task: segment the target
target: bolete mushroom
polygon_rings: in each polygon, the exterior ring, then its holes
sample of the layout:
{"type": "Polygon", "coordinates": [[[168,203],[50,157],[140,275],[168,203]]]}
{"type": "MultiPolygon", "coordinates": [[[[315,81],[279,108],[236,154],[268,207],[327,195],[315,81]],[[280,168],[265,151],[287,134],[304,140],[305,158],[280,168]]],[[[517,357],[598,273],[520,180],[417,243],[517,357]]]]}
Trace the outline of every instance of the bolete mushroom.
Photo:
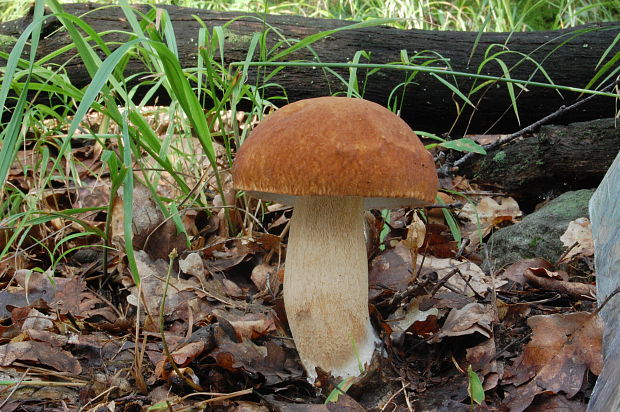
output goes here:
{"type": "Polygon", "coordinates": [[[294,206],[289,235],[285,268],[284,301],[289,325],[302,362],[311,381],[316,377],[315,366],[341,377],[359,376],[361,366],[371,361],[378,339],[369,319],[368,302],[368,267],[363,228],[363,208],[392,208],[402,206],[419,207],[434,201],[439,184],[432,156],[405,122],[386,108],[366,100],[341,97],[322,97],[298,101],[285,106],[266,117],[251,133],[239,150],[233,165],[234,186],[253,197],[294,206]]]}

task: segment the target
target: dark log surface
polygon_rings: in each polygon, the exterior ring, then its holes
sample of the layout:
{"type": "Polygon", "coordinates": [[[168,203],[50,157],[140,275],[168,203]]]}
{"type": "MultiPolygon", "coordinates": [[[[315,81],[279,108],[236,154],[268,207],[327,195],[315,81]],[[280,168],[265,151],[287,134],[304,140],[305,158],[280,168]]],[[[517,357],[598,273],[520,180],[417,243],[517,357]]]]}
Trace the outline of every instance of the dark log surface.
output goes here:
{"type": "Polygon", "coordinates": [[[567,125],[554,125],[542,126],[539,132],[532,136],[518,139],[491,151],[485,156],[476,156],[460,168],[460,172],[467,174],[479,182],[496,185],[500,188],[514,194],[520,201],[534,203],[548,196],[553,196],[569,190],[597,187],[620,150],[620,129],[617,125],[617,119],[610,118],[574,123],[567,125]]]}
{"type": "MultiPolygon", "coordinates": [[[[382,26],[342,31],[329,35],[311,46],[322,62],[346,62],[352,59],[357,50],[371,52],[371,63],[400,62],[400,50],[407,50],[409,57],[423,50],[436,51],[449,60],[452,70],[475,73],[490,46],[504,44],[508,49],[528,54],[542,64],[556,84],[578,87],[584,87],[595,73],[598,61],[620,30],[620,22],[592,25],[558,31],[519,33],[483,33],[473,53],[477,32],[402,30],[382,26]]],[[[226,27],[225,63],[245,60],[251,35],[265,28],[263,20],[255,15],[217,12],[168,6],[161,6],[167,10],[173,23],[181,62],[186,67],[195,66],[199,24],[194,16],[198,16],[210,28],[224,25],[233,19],[238,19],[226,27]]],[[[414,84],[408,85],[401,114],[415,129],[445,133],[456,118],[455,101],[464,104],[435,79],[426,74],[417,74],[414,84]]],[[[467,129],[468,133],[509,132],[519,129],[505,85],[493,85],[471,99],[479,106],[474,114],[468,106],[460,117],[452,134],[456,135],[467,129]]],[[[333,76],[320,69],[304,68],[286,68],[270,80],[283,86],[290,101],[343,91],[346,87],[333,76]]],[[[549,88],[529,87],[518,99],[521,125],[527,125],[579,97],[576,93],[562,92],[562,96],[549,88]]],[[[287,16],[266,16],[266,22],[287,38],[300,39],[317,32],[347,26],[350,22],[287,16]]],[[[65,11],[81,17],[98,32],[129,29],[121,10],[115,7],[97,10],[94,4],[65,5],[65,11]]],[[[365,88],[365,97],[386,106],[392,90],[405,79],[405,73],[397,70],[383,70],[369,78],[365,88]]],[[[601,97],[554,121],[561,123],[614,116],[614,99],[601,97]]],[[[44,28],[38,54],[45,55],[71,42],[65,31],[54,31],[59,28],[59,22],[49,22],[44,28]]],[[[65,64],[69,77],[78,88],[87,85],[91,79],[79,59],[68,60],[72,53],[67,53],[54,61],[65,64]]],[[[512,69],[511,78],[528,79],[537,68],[530,62],[519,63],[521,56],[507,52],[500,57],[512,69]]],[[[19,35],[29,22],[27,18],[0,24],[0,34],[12,36],[19,35]]],[[[481,74],[502,75],[498,63],[491,62],[484,66],[481,74]]],[[[466,93],[474,85],[471,79],[459,77],[456,81],[460,90],[466,93]]],[[[313,56],[307,48],[286,58],[312,60],[313,56]]],[[[135,61],[127,65],[127,75],[143,71],[143,66],[135,61]]],[[[125,41],[122,35],[111,33],[104,36],[107,41],[125,41]]],[[[281,95],[282,91],[275,87],[267,90],[267,97],[281,95]]],[[[546,81],[540,73],[535,73],[531,80],[546,81]]],[[[619,43],[607,56],[613,56],[620,48],[619,43]]],[[[275,37],[272,30],[268,43],[273,44],[275,37]]],[[[143,12],[148,6],[137,6],[143,12]]],[[[347,78],[346,72],[339,71],[347,78]]]]}

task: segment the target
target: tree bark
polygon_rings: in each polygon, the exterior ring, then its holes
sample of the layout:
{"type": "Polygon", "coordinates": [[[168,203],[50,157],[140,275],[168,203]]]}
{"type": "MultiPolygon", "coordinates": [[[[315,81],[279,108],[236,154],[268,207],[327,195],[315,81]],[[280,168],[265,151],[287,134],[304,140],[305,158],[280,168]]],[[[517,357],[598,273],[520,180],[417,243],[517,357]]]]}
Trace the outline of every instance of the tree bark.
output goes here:
{"type": "MultiPolygon", "coordinates": [[[[519,33],[482,33],[477,42],[478,32],[403,30],[381,26],[334,32],[311,45],[313,52],[306,48],[286,57],[286,61],[297,60],[345,63],[352,60],[358,50],[370,52],[370,63],[401,62],[401,50],[406,50],[409,56],[422,55],[413,64],[427,62],[432,50],[444,58],[431,65],[463,72],[502,76],[502,71],[497,61],[490,61],[479,69],[486,56],[505,50],[513,51],[496,56],[510,68],[510,78],[547,82],[536,65],[523,59],[522,52],[541,64],[556,84],[584,88],[600,67],[599,60],[620,32],[620,23],[605,23],[555,31],[519,33]]],[[[510,103],[507,87],[503,83],[489,85],[469,98],[478,107],[474,110],[431,75],[419,73],[405,89],[397,87],[406,79],[406,72],[397,70],[382,70],[359,83],[365,98],[386,105],[397,99],[402,105],[402,117],[416,129],[456,135],[462,133],[509,132],[519,129],[519,123],[510,103]],[[459,117],[457,107],[463,109],[459,117]]],[[[199,17],[209,29],[226,25],[225,64],[245,60],[252,34],[265,29],[265,23],[275,29],[269,31],[267,44],[271,47],[278,38],[275,32],[288,39],[301,39],[315,33],[344,27],[352,22],[298,17],[228,13],[159,5],[167,11],[172,21],[181,62],[184,67],[196,66],[198,30],[200,26],[195,17],[199,17]]],[[[319,68],[284,68],[269,81],[285,88],[288,102],[345,91],[347,87],[333,75],[319,68]]],[[[546,88],[528,86],[526,92],[517,87],[520,124],[527,125],[580,97],[577,93],[556,91],[546,88]]],[[[130,29],[121,9],[114,7],[97,10],[95,4],[72,4],[64,6],[66,12],[79,16],[98,32],[130,29]]],[[[554,121],[560,123],[614,116],[614,99],[601,97],[554,121]]],[[[72,42],[64,30],[56,31],[61,23],[51,21],[46,24],[37,54],[42,57],[72,42]]],[[[91,79],[80,60],[72,57],[75,52],[67,52],[55,59],[53,63],[64,63],[69,77],[76,87],[85,87],[91,79]]],[[[32,18],[27,17],[0,25],[0,34],[15,36],[20,35],[32,18]]],[[[456,85],[465,94],[481,82],[468,78],[443,75],[445,79],[456,85]]],[[[126,76],[144,71],[144,65],[133,59],[127,67],[126,76]]],[[[118,33],[108,33],[104,38],[111,42],[123,42],[127,38],[118,33]]],[[[282,88],[266,88],[266,97],[282,96],[282,88]]],[[[616,44],[607,54],[606,62],[620,50],[620,44],[616,44]]],[[[257,69],[250,72],[249,83],[256,82],[257,69]]],[[[334,70],[347,80],[348,71],[334,70]]],[[[134,6],[143,13],[151,6],[134,6]]],[[[367,71],[359,69],[358,74],[362,79],[367,71]]],[[[284,104],[284,100],[273,100],[277,104],[284,104]]],[[[160,96],[161,103],[167,96],[160,96]]],[[[260,60],[256,53],[252,58],[260,60]]]]}
{"type": "Polygon", "coordinates": [[[546,197],[553,197],[565,191],[597,187],[620,150],[620,129],[615,118],[573,123],[566,125],[554,125],[542,126],[539,132],[532,136],[517,139],[491,151],[485,156],[476,156],[460,167],[460,172],[472,177],[475,181],[489,185],[493,185],[514,195],[527,210],[546,197]]]}

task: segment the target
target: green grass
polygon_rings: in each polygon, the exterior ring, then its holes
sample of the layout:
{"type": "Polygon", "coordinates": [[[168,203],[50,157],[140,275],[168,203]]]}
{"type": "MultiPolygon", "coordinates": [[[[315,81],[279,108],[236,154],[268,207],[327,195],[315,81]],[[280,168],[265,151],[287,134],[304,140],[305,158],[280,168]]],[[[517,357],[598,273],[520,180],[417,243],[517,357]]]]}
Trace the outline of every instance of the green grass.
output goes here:
{"type": "MultiPolygon", "coordinates": [[[[565,89],[548,78],[548,83],[533,84],[525,79],[511,79],[510,68],[503,63],[504,50],[487,50],[487,59],[474,74],[454,72],[442,56],[432,51],[424,55],[401,53],[401,62],[369,64],[363,50],[356,53],[351,63],[287,62],[288,55],[301,48],[312,50],[313,44],[338,31],[394,22],[391,18],[404,18],[397,23],[405,27],[450,28],[481,30],[529,29],[541,27],[527,16],[540,20],[548,7],[560,8],[568,20],[545,21],[545,28],[563,27],[590,19],[604,19],[616,16],[618,11],[607,6],[583,8],[579,2],[520,2],[518,7],[510,2],[457,2],[459,9],[446,2],[408,2],[412,7],[401,8],[398,1],[241,2],[203,2],[205,7],[251,10],[319,17],[354,18],[363,22],[296,40],[283,38],[275,45],[266,46],[266,30],[250,37],[246,60],[224,65],[226,24],[199,30],[196,67],[182,68],[178,58],[176,41],[167,13],[157,16],[154,8],[142,15],[120,0],[133,34],[129,40],[115,49],[79,18],[63,13],[61,4],[55,0],[45,2],[75,43],[49,56],[21,58],[21,52],[30,44],[36,48],[42,24],[51,17],[44,14],[43,1],[36,1],[33,22],[16,42],[6,60],[0,90],[0,116],[7,121],[1,125],[0,168],[0,273],[7,269],[8,262],[20,262],[34,255],[40,257],[41,271],[56,267],[73,251],[94,244],[123,254],[136,283],[140,282],[133,257],[132,200],[135,185],[145,186],[165,218],[173,222],[179,234],[191,238],[182,220],[187,209],[212,213],[214,198],[225,199],[230,187],[229,171],[235,151],[244,140],[253,123],[262,117],[275,103],[262,97],[266,87],[282,91],[275,99],[286,99],[286,91],[273,82],[274,76],[286,66],[320,66],[345,84],[348,96],[363,96],[365,83],[382,70],[400,70],[407,73],[406,81],[391,93],[390,108],[397,112],[402,92],[421,73],[431,73],[439,87],[448,87],[462,106],[473,105],[484,88],[499,83],[505,86],[518,117],[514,88],[524,85],[565,89]],[[92,79],[88,87],[80,89],[71,84],[62,67],[47,64],[57,54],[72,49],[79,55],[92,79]],[[130,89],[122,73],[131,56],[142,59],[149,71],[138,76],[140,86],[148,90],[142,102],[132,99],[137,86],[130,89]],[[88,208],[72,201],[95,180],[107,188],[109,203],[88,208]],[[113,238],[122,234],[113,232],[113,205],[122,196],[124,223],[121,243],[113,238]],[[168,107],[147,108],[146,100],[164,88],[173,99],[168,107]],[[32,102],[27,93],[35,91],[54,95],[54,106],[32,102]],[[501,79],[482,74],[486,63],[500,64],[506,74],[501,79]],[[476,77],[478,84],[471,90],[460,90],[454,80],[458,76],[476,77]],[[81,147],[92,147],[98,154],[91,165],[78,158],[81,147]],[[260,66],[260,77],[250,84],[247,74],[251,66],[260,66]],[[496,18],[479,21],[480,8],[496,18]],[[335,67],[348,69],[348,78],[335,73],[335,67]],[[163,130],[157,119],[161,117],[169,119],[163,130]],[[243,103],[252,109],[242,114],[238,108],[243,103]],[[50,194],[62,189],[64,196],[50,194]],[[367,20],[380,15],[388,19],[367,20]],[[5,109],[9,101],[14,110],[5,109]],[[97,117],[93,123],[83,119],[97,117]]],[[[242,223],[230,216],[231,205],[224,204],[224,223],[231,237],[245,230],[261,211],[241,197],[237,206],[244,212],[242,223]]],[[[598,80],[617,75],[618,68],[609,64],[618,56],[602,56],[598,80]]],[[[446,141],[438,137],[439,145],[450,149],[483,152],[466,140],[446,141]]],[[[2,12],[5,17],[25,11],[28,2],[5,2],[2,12]]],[[[545,67],[531,61],[542,74],[545,67]]],[[[602,93],[583,89],[583,93],[602,93]]],[[[178,5],[195,5],[185,1],[178,5]]]]}
{"type": "MultiPolygon", "coordinates": [[[[393,25],[402,28],[453,30],[517,31],[561,29],[591,22],[612,21],[620,20],[620,7],[617,1],[559,0],[554,1],[542,0],[459,0],[455,1],[405,0],[273,0],[144,0],[139,3],[152,4],[172,4],[185,7],[192,7],[223,11],[235,11],[304,16],[308,17],[353,20],[365,20],[379,18],[399,19],[393,25]]],[[[0,21],[6,21],[25,14],[32,2],[24,0],[3,0],[0,4],[0,21]]],[[[118,0],[101,0],[100,4],[119,4],[118,0]]],[[[63,3],[80,2],[85,0],[62,1],[63,3]]]]}

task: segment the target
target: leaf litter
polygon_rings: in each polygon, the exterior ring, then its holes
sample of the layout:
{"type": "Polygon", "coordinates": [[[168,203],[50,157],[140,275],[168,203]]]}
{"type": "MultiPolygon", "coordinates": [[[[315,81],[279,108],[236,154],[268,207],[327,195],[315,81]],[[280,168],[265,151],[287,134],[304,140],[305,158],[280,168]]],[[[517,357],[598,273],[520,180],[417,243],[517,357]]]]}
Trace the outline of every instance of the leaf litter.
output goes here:
{"type": "MultiPolygon", "coordinates": [[[[391,410],[469,410],[475,388],[475,411],[500,410],[513,411],[584,407],[594,376],[601,372],[601,322],[592,311],[593,285],[577,281],[572,265],[592,257],[592,245],[587,218],[572,223],[561,239],[567,251],[556,265],[539,258],[520,261],[493,273],[483,270],[480,244],[494,229],[516,223],[523,215],[515,199],[482,190],[461,177],[443,181],[442,202],[451,206],[422,212],[406,209],[392,210],[388,227],[379,213],[366,213],[366,224],[371,315],[386,349],[369,381],[331,397],[339,382],[323,372],[314,386],[307,382],[291,338],[282,301],[283,265],[290,208],[275,204],[239,203],[227,173],[223,173],[224,195],[211,195],[212,211],[185,207],[176,221],[164,216],[155,196],[178,198],[179,192],[164,173],[156,186],[136,184],[133,195],[132,237],[140,285],[131,276],[125,250],[123,197],[118,193],[112,194],[110,251],[104,263],[101,248],[89,238],[74,237],[65,247],[72,252],[52,263],[44,246],[85,228],[62,217],[32,226],[29,237],[10,264],[1,261],[3,289],[0,293],[0,363],[3,377],[15,391],[3,405],[3,410],[18,410],[40,403],[66,405],[69,410],[140,410],[159,405],[180,409],[198,405],[216,410],[258,411],[267,410],[391,410]],[[455,236],[448,215],[455,217],[461,236],[455,236]],[[231,236],[230,223],[242,228],[240,236],[231,236]],[[170,263],[169,256],[174,250],[180,257],[170,263]],[[237,211],[223,206],[237,203],[237,211]]],[[[85,186],[51,190],[45,199],[51,210],[76,207],[101,208],[79,217],[103,231],[111,196],[109,178],[94,173],[101,165],[102,146],[76,144],[74,151],[85,186]]],[[[37,151],[22,149],[10,171],[9,181],[27,191],[36,186],[37,151]]],[[[159,116],[160,132],[168,129],[169,119],[159,116]]],[[[213,176],[205,180],[207,191],[216,187],[213,176]]],[[[216,150],[223,166],[225,149],[220,145],[216,150]]],[[[87,120],[92,126],[101,120],[91,115],[87,120]]],[[[196,141],[188,143],[199,151],[196,141]]]]}

